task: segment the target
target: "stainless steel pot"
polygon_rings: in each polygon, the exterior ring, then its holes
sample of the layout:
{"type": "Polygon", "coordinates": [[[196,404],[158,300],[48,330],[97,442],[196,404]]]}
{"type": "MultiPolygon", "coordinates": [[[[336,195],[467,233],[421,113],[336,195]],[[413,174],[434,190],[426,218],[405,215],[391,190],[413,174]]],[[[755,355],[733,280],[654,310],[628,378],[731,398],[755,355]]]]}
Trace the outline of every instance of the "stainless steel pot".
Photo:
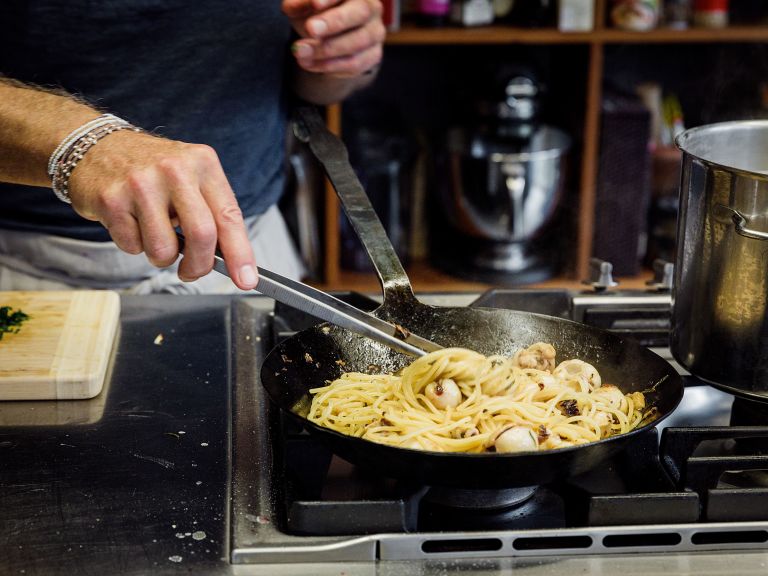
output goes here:
{"type": "Polygon", "coordinates": [[[678,137],[677,144],[683,153],[672,320],[671,349],[675,358],[693,374],[737,395],[768,401],[768,121],[737,121],[703,126],[686,131],[678,137]]]}

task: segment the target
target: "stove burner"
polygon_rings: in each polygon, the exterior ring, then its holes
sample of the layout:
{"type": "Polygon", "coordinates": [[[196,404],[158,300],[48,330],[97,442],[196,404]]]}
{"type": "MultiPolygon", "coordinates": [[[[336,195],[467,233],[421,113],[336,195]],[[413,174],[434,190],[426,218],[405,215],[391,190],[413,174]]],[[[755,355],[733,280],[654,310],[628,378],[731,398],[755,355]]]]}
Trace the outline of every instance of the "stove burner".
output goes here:
{"type": "Polygon", "coordinates": [[[526,487],[494,490],[474,489],[465,489],[441,487],[431,487],[423,498],[422,502],[446,508],[451,508],[459,510],[488,511],[497,511],[512,508],[520,505],[532,498],[537,487],[526,487]]]}
{"type": "Polygon", "coordinates": [[[548,488],[532,486],[531,487],[491,490],[431,487],[419,502],[418,529],[430,531],[461,530],[495,530],[513,527],[518,528],[532,528],[539,527],[556,528],[565,526],[565,507],[561,496],[548,488]]]}

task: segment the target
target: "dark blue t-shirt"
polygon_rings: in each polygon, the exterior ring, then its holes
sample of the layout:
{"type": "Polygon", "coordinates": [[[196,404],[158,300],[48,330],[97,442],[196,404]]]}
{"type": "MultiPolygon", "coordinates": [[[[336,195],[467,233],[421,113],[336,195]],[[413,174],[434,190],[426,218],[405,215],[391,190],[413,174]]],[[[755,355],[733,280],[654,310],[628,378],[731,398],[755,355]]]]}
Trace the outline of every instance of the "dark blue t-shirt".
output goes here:
{"type": "MultiPolygon", "coordinates": [[[[172,139],[211,145],[216,150],[245,216],[263,212],[279,198],[283,188],[284,135],[286,118],[285,68],[291,29],[276,0],[0,0],[0,73],[8,77],[48,87],[59,87],[142,128],[172,139]]],[[[109,240],[109,236],[100,224],[83,220],[47,188],[0,184],[0,228],[31,230],[88,240],[109,240]]]]}

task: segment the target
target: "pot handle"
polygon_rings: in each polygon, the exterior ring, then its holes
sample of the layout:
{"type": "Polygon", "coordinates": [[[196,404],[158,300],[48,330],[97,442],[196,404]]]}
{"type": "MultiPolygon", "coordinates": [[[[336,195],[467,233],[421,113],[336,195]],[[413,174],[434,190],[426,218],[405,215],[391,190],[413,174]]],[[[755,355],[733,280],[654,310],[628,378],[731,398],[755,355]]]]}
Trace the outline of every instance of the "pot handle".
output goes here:
{"type": "Polygon", "coordinates": [[[360,239],[378,274],[384,297],[382,308],[397,309],[399,316],[404,318],[418,303],[404,269],[387,235],[385,230],[349,161],[348,152],[342,141],[327,129],[325,122],[314,106],[299,106],[293,124],[293,129],[297,138],[308,146],[323,168],[328,178],[336,191],[345,213],[349,219],[355,232],[360,239]]]}
{"type": "Polygon", "coordinates": [[[740,235],[748,238],[760,240],[768,240],[768,233],[755,230],[748,228],[749,224],[749,219],[742,213],[732,208],[718,204],[716,208],[727,212],[730,219],[733,222],[736,232],[740,235]]]}

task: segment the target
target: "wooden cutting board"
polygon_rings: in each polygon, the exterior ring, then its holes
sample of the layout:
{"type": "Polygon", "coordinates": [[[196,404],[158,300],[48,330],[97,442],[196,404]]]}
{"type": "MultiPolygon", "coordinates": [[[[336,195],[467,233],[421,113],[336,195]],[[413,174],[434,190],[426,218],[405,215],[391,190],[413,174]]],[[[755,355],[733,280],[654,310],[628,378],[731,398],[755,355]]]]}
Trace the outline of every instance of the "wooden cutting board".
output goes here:
{"type": "Polygon", "coordinates": [[[52,291],[48,292],[0,291],[0,305],[25,312],[30,317],[21,326],[19,333],[5,333],[0,341],[0,400],[86,399],[96,396],[102,389],[119,322],[120,296],[114,291],[52,291]]]}

